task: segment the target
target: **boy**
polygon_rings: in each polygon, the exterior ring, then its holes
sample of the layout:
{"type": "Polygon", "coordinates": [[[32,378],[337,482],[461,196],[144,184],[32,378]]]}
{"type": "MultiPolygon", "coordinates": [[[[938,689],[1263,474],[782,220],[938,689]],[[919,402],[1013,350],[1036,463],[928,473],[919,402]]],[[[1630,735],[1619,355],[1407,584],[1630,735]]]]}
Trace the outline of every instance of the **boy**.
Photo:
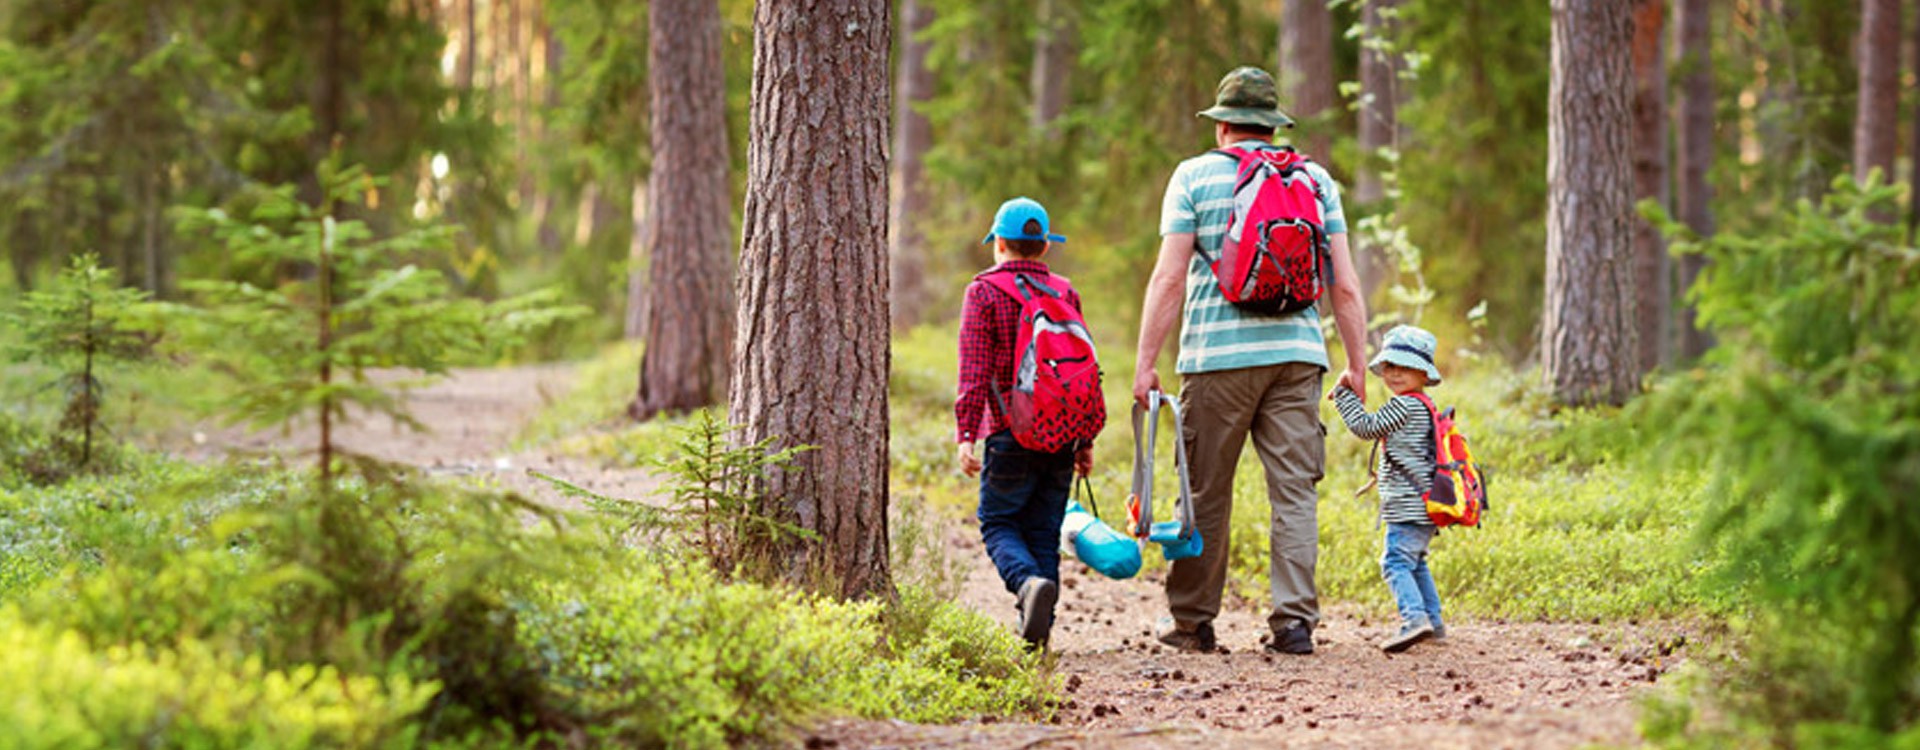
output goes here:
{"type": "Polygon", "coordinates": [[[1381,376],[1394,397],[1376,413],[1368,414],[1358,395],[1342,384],[1329,393],[1351,433],[1366,440],[1385,440],[1377,469],[1382,519],[1386,525],[1382,571],[1396,602],[1401,619],[1399,632],[1381,643],[1382,650],[1397,654],[1427,639],[1444,637],[1440,600],[1426,560],[1429,543],[1437,529],[1426,513],[1424,499],[1436,468],[1433,412],[1415,395],[1442,381],[1432,358],[1438,343],[1432,334],[1417,327],[1401,325],[1389,331],[1368,369],[1381,376]]]}
{"type": "Polygon", "coordinates": [[[1066,238],[1050,233],[1046,210],[1037,202],[1022,196],[1003,203],[997,211],[991,231],[981,244],[993,244],[996,265],[977,276],[966,289],[959,339],[958,395],[954,406],[960,468],[968,477],[981,476],[978,515],[987,552],[1009,591],[1017,595],[1020,635],[1034,648],[1044,648],[1048,640],[1059,590],[1060,531],[1074,471],[1084,476],[1091,470],[1091,445],[1047,454],[1030,450],[1015,441],[1005,414],[1005,395],[1012,392],[1016,338],[1022,304],[987,279],[995,274],[1022,274],[1064,286],[1064,297],[1076,310],[1081,306],[1078,294],[1042,262],[1052,243],[1064,243],[1066,238]],[[975,457],[973,443],[985,439],[983,458],[975,457]]]}

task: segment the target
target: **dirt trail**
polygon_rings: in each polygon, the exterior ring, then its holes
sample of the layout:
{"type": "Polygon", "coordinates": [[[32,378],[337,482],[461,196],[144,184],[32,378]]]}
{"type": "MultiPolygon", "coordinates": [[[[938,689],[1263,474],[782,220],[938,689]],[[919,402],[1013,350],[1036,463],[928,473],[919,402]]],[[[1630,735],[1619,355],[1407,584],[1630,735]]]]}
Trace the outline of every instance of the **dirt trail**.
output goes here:
{"type": "MultiPolygon", "coordinates": [[[[808,747],[869,748],[907,747],[1098,748],[1331,747],[1541,748],[1636,744],[1634,698],[1684,655],[1686,628],[1668,623],[1547,624],[1455,620],[1448,639],[1390,657],[1373,645],[1389,633],[1390,623],[1365,619],[1352,609],[1333,605],[1316,634],[1317,654],[1304,657],[1265,655],[1258,638],[1265,632],[1265,602],[1231,598],[1217,625],[1222,651],[1214,654],[1181,654],[1159,646],[1150,635],[1165,606],[1158,576],[1112,582],[1069,560],[1053,643],[1068,699],[1055,724],[966,723],[931,727],[884,721],[833,720],[803,738],[808,747]]],[[[548,503],[575,505],[524,473],[530,467],[561,475],[602,493],[642,498],[657,484],[641,470],[605,468],[582,458],[511,451],[512,438],[541,407],[565,391],[573,372],[566,365],[459,371],[406,397],[412,414],[434,432],[412,434],[383,419],[363,420],[340,431],[338,441],[352,451],[422,467],[437,475],[485,477],[548,503]]],[[[951,552],[970,565],[961,601],[1011,627],[1016,613],[984,553],[971,519],[954,519],[947,535],[951,552]]],[[[252,433],[232,429],[209,431],[192,453],[282,450],[312,442],[310,434],[252,433]]]]}
{"type": "MultiPolygon", "coordinates": [[[[335,442],[345,451],[418,467],[435,476],[470,477],[496,484],[558,507],[579,507],[579,503],[526,473],[529,468],[569,480],[603,494],[633,498],[649,495],[658,483],[643,471],[605,466],[589,460],[543,451],[514,451],[512,444],[519,433],[540,410],[566,393],[574,374],[572,364],[543,364],[510,368],[461,369],[403,395],[407,411],[430,431],[416,433],[383,416],[359,417],[335,429],[335,442]]],[[[166,443],[194,445],[187,455],[206,460],[230,453],[275,453],[295,461],[311,459],[288,454],[311,449],[316,428],[305,426],[286,432],[200,426],[193,435],[165,437],[166,443]]],[[[408,372],[376,372],[372,377],[376,382],[397,383],[415,378],[408,372]]]]}

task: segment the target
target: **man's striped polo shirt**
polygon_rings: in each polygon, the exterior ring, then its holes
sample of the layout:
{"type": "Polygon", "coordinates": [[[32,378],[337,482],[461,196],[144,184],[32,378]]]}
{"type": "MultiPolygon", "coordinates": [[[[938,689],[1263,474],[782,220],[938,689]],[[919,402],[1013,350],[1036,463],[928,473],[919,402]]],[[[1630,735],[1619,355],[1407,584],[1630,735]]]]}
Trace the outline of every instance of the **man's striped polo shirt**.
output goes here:
{"type": "MultiPolygon", "coordinates": [[[[1225,300],[1200,252],[1193,254],[1187,274],[1177,371],[1183,375],[1294,362],[1313,363],[1326,370],[1329,365],[1317,310],[1310,308],[1280,317],[1244,312],[1225,300]]],[[[1211,152],[1183,161],[1171,176],[1163,201],[1160,234],[1194,233],[1198,249],[1217,258],[1230,218],[1238,164],[1232,159],[1211,152]]],[[[1306,169],[1316,182],[1324,229],[1330,235],[1348,232],[1337,185],[1323,167],[1311,162],[1306,169]]],[[[1229,149],[1279,148],[1255,139],[1230,144],[1229,149]]]]}

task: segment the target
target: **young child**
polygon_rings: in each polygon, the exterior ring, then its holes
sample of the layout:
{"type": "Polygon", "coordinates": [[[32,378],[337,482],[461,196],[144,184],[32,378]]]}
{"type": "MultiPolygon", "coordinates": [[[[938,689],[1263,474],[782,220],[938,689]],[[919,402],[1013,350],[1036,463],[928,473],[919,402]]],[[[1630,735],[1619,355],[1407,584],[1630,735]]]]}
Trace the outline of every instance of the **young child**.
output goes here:
{"type": "MultiPolygon", "coordinates": [[[[996,265],[982,272],[966,289],[959,339],[958,393],[955,406],[959,468],[969,477],[980,475],[978,516],[985,547],[1008,591],[1017,595],[1020,635],[1035,648],[1046,647],[1059,592],[1060,532],[1074,472],[1085,476],[1091,469],[1091,446],[1051,453],[1034,452],[1020,445],[1009,430],[1001,395],[1012,392],[1016,339],[1021,303],[985,279],[994,273],[1028,274],[1046,280],[1050,272],[1043,259],[1052,243],[1064,243],[1066,238],[1049,233],[1048,214],[1039,203],[1022,196],[1005,202],[997,211],[991,231],[982,244],[992,243],[996,265]],[[983,457],[975,457],[974,442],[985,441],[983,457]]],[[[1062,294],[1076,310],[1081,306],[1078,295],[1068,286],[1062,294]]]]}
{"type": "Polygon", "coordinates": [[[1369,365],[1395,395],[1377,413],[1368,414],[1359,396],[1342,384],[1329,393],[1351,433],[1366,440],[1384,440],[1377,471],[1381,518],[1386,525],[1382,571],[1396,602],[1401,619],[1400,631],[1380,644],[1384,652],[1399,653],[1426,639],[1444,637],[1440,599],[1426,561],[1428,546],[1437,529],[1427,515],[1423,497],[1430,487],[1435,467],[1434,415],[1415,395],[1442,381],[1432,359],[1438,342],[1430,332],[1404,324],[1388,331],[1380,352],[1369,365]]]}

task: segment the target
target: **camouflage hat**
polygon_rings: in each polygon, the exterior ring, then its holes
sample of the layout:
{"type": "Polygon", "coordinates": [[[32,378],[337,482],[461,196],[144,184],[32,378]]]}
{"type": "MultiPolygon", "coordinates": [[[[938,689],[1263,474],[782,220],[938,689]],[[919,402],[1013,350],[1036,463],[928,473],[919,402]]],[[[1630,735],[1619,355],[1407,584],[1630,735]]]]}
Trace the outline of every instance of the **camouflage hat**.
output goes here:
{"type": "Polygon", "coordinates": [[[1293,120],[1279,109],[1275,82],[1267,72],[1255,66],[1243,66],[1228,73],[1218,84],[1215,106],[1196,114],[1222,122],[1265,126],[1277,129],[1293,127],[1293,120]]]}

